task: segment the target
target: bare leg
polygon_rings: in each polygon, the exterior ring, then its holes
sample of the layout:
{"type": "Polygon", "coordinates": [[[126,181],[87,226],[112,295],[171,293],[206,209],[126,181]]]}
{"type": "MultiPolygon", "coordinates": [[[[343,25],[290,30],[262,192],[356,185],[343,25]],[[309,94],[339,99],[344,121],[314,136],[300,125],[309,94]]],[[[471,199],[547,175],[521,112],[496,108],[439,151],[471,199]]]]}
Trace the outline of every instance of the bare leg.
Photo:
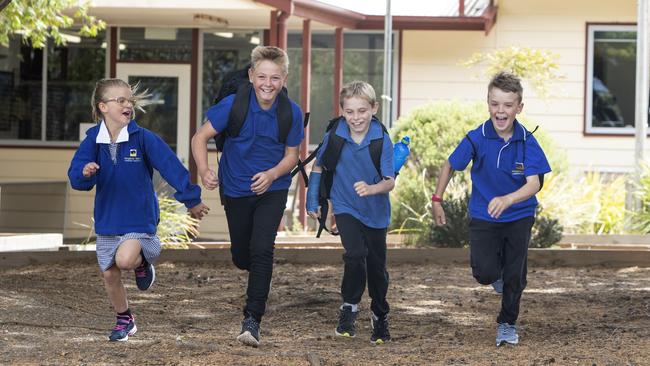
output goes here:
{"type": "Polygon", "coordinates": [[[126,296],[126,291],[121,280],[121,270],[116,266],[114,265],[106,271],[102,273],[105,287],[108,297],[116,313],[122,313],[128,309],[128,304],[126,296]]]}

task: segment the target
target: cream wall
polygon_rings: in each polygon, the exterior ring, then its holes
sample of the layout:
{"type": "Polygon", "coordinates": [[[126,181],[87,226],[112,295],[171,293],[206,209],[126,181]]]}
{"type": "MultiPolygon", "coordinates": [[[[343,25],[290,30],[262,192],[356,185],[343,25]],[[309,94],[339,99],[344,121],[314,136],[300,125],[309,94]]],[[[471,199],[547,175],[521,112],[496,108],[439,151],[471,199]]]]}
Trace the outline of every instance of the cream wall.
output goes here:
{"type": "Polygon", "coordinates": [[[561,148],[566,149],[571,168],[579,171],[593,169],[613,172],[632,171],[634,157],[634,136],[612,137],[584,136],[584,115],[586,23],[636,23],[636,1],[594,1],[584,0],[574,1],[500,0],[496,24],[487,36],[483,32],[460,31],[404,31],[401,73],[401,115],[407,114],[416,107],[430,101],[451,99],[462,100],[485,100],[487,79],[480,78],[481,67],[467,69],[459,65],[459,60],[467,59],[475,52],[487,52],[512,46],[546,49],[560,55],[559,66],[566,79],[552,85],[552,95],[546,100],[539,99],[525,84],[524,97],[524,113],[531,121],[535,121],[551,135],[561,148]]]}
{"type": "MultiPolygon", "coordinates": [[[[0,148],[0,227],[0,232],[22,231],[37,232],[51,232],[63,225],[63,235],[67,238],[87,237],[89,230],[78,224],[92,225],[94,190],[88,192],[72,190],[68,183],[66,188],[60,188],[60,182],[67,182],[67,170],[75,149],[25,148],[0,148]],[[41,186],[37,188],[21,184],[7,184],[9,182],[40,182],[41,186]],[[60,209],[62,199],[65,203],[64,209],[60,209]],[[40,196],[34,199],[35,192],[39,192],[40,196]],[[59,216],[65,211],[63,221],[59,216]],[[24,199],[25,205],[19,205],[24,199]]],[[[210,214],[201,222],[201,238],[221,239],[228,238],[226,221],[224,213],[218,197],[218,191],[204,191],[202,195],[205,203],[211,208],[210,214]]],[[[211,162],[216,162],[216,152],[209,156],[211,162]]]]}

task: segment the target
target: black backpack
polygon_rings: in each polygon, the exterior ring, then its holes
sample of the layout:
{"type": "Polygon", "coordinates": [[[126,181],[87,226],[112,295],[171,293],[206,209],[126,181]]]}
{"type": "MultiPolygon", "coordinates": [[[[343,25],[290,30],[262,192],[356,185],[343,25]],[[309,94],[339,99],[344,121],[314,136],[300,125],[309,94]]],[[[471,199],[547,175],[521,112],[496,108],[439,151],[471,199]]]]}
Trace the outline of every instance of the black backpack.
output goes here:
{"type": "MultiPolygon", "coordinates": [[[[334,174],[345,140],[335,133],[343,117],[339,116],[330,120],[326,128],[326,132],[332,131],[329,136],[329,140],[326,149],[323,153],[322,160],[322,166],[321,181],[319,191],[319,204],[321,207],[321,215],[319,219],[319,226],[316,237],[320,237],[323,229],[333,235],[338,235],[338,232],[333,232],[326,228],[326,222],[329,205],[328,201],[332,187],[334,174]]],[[[389,134],[384,125],[373,115],[372,121],[378,122],[381,126],[383,131],[381,138],[371,140],[369,147],[369,152],[374,165],[380,177],[382,176],[380,168],[384,134],[389,134]]],[[[292,176],[296,174],[299,169],[313,160],[322,146],[323,140],[304,162],[299,162],[299,166],[292,171],[292,176]]]]}

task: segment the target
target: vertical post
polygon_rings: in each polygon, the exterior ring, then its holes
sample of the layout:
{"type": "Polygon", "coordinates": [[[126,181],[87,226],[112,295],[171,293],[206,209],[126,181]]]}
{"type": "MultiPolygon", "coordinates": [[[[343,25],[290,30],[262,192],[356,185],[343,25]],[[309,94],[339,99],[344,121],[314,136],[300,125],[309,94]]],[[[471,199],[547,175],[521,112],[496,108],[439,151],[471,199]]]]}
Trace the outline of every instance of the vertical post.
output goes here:
{"type": "MultiPolygon", "coordinates": [[[[192,31],[192,46],[190,87],[190,112],[189,121],[190,119],[189,133],[190,139],[196,133],[197,127],[197,112],[196,103],[198,96],[198,82],[199,60],[199,36],[200,32],[198,28],[194,28],[192,31]]],[[[197,181],[197,165],[190,150],[189,152],[189,162],[190,179],[195,185],[197,181]]],[[[190,147],[191,145],[191,139],[190,141],[190,147]]]]}
{"type": "Polygon", "coordinates": [[[392,93],[392,27],[391,4],[391,0],[386,0],[386,9],[384,29],[384,50],[383,85],[383,92],[381,97],[382,101],[382,122],[390,128],[392,127],[392,115],[391,111],[392,93]]]}
{"type": "Polygon", "coordinates": [[[277,47],[278,47],[286,51],[287,49],[287,41],[288,35],[287,22],[290,14],[285,12],[280,12],[280,13],[277,19],[277,47]]]}
{"type": "MultiPolygon", "coordinates": [[[[637,188],[640,183],[643,166],[645,159],[645,142],[647,137],[648,121],[648,101],[650,90],[649,68],[648,39],[648,0],[638,0],[637,15],[637,37],[636,60],[635,121],[635,181],[637,188]]],[[[641,210],[641,201],[637,198],[635,201],[635,210],[641,210]]]]}
{"type": "Polygon", "coordinates": [[[465,7],[464,0],[459,0],[459,17],[464,17],[465,15],[465,7]]]}
{"type": "Polygon", "coordinates": [[[278,21],[277,23],[278,15],[279,11],[275,10],[270,12],[270,37],[268,45],[271,46],[277,46],[278,44],[278,21]]]}
{"type": "Polygon", "coordinates": [[[116,78],[116,64],[118,57],[119,38],[118,35],[117,27],[110,27],[110,32],[109,51],[109,78],[116,78]]]}
{"type": "Polygon", "coordinates": [[[333,106],[333,116],[340,116],[339,93],[342,87],[343,75],[343,29],[339,27],[335,31],[335,44],[334,67],[334,83],[333,106]]]}
{"type": "MultiPolygon", "coordinates": [[[[311,67],[311,19],[303,19],[302,46],[301,86],[301,107],[304,113],[308,113],[310,109],[311,67]]],[[[298,196],[299,208],[299,220],[303,228],[307,228],[307,218],[305,206],[306,200],[306,190],[303,182],[299,184],[298,196]]],[[[309,124],[304,131],[305,137],[300,146],[300,158],[302,162],[308,157],[309,137],[309,124]]]]}

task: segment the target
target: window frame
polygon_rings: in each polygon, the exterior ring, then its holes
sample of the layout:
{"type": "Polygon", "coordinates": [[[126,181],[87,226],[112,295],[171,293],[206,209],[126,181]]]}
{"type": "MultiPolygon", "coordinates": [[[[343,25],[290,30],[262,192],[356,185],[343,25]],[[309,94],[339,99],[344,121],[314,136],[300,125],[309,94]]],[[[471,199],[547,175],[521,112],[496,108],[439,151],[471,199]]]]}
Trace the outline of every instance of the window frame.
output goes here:
{"type": "Polygon", "coordinates": [[[635,127],[596,127],[592,126],[593,120],[592,110],[593,106],[593,84],[595,33],[599,31],[619,31],[624,32],[637,31],[637,27],[636,23],[586,23],[586,42],[585,65],[585,82],[584,103],[585,107],[584,112],[584,135],[589,136],[633,136],[635,133],[635,127]]]}

